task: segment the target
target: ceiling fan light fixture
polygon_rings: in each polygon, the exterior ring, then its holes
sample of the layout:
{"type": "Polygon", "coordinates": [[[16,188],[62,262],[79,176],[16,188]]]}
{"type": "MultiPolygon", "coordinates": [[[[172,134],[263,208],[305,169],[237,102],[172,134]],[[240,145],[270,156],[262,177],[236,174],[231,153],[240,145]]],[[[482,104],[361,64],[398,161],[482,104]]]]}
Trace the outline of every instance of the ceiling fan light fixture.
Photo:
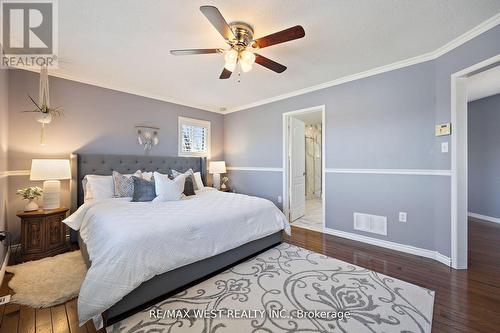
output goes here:
{"type": "Polygon", "coordinates": [[[235,49],[231,49],[227,51],[224,57],[226,65],[228,63],[232,63],[236,64],[236,63],[238,59],[238,53],[235,49]]]}
{"type": "Polygon", "coordinates": [[[251,66],[255,61],[256,57],[254,53],[247,50],[243,50],[240,54],[240,59],[242,63],[245,63],[251,66]]]}
{"type": "Polygon", "coordinates": [[[246,73],[247,72],[249,72],[252,68],[252,64],[250,64],[246,62],[241,61],[240,64],[241,70],[246,73]]]}

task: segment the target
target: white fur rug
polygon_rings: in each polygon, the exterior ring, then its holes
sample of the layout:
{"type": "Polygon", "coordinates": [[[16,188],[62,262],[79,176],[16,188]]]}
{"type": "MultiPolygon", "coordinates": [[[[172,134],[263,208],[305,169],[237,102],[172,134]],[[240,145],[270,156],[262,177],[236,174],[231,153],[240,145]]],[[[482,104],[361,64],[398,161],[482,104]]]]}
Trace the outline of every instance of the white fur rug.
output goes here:
{"type": "Polygon", "coordinates": [[[43,307],[47,307],[63,303],[78,296],[79,291],[87,270],[86,266],[80,251],[74,251],[55,256],[7,267],[6,271],[14,274],[8,285],[15,293],[12,297],[12,302],[38,308],[43,307]]]}

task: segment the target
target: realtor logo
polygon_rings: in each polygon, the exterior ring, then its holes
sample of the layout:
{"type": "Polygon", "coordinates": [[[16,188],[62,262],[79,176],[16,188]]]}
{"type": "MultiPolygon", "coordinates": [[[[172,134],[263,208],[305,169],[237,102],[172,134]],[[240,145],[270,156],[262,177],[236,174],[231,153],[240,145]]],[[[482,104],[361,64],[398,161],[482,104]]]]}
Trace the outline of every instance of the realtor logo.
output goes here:
{"type": "Polygon", "coordinates": [[[6,0],[1,1],[2,57],[2,67],[34,67],[49,66],[53,67],[56,65],[57,35],[57,2],[53,0],[6,0]]]}

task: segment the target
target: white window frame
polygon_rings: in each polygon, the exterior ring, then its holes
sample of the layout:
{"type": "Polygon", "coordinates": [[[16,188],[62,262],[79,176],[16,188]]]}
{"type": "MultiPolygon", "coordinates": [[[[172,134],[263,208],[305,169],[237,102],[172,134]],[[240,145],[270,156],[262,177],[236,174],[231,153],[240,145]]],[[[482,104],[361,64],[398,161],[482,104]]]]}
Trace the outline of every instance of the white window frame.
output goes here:
{"type": "Polygon", "coordinates": [[[205,157],[210,158],[211,146],[211,122],[209,121],[191,118],[184,117],[178,116],[178,156],[191,157],[205,157]],[[198,126],[207,128],[207,143],[206,141],[207,151],[205,152],[182,152],[182,144],[183,140],[182,135],[182,126],[184,125],[198,126]]]}

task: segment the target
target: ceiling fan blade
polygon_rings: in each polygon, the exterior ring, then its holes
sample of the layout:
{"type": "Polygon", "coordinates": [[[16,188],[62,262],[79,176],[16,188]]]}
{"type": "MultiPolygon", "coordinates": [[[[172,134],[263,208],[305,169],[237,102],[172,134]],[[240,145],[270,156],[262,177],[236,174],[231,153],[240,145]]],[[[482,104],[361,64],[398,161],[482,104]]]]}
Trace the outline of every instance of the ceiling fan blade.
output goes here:
{"type": "Polygon", "coordinates": [[[172,50],[169,52],[173,55],[179,56],[182,55],[189,55],[204,54],[221,53],[224,51],[221,49],[183,49],[181,50],[172,50]]]}
{"type": "Polygon", "coordinates": [[[267,68],[275,72],[280,73],[284,72],[287,68],[287,67],[272,60],[262,56],[258,54],[255,54],[256,57],[255,62],[262,66],[267,68]]]}
{"type": "Polygon", "coordinates": [[[225,68],[224,68],[219,78],[220,79],[226,79],[230,78],[230,77],[232,73],[232,72],[228,70],[225,68]]]}
{"type": "Polygon", "coordinates": [[[224,18],[218,9],[214,6],[200,6],[200,10],[220,34],[227,40],[235,38],[234,34],[224,18]]]}
{"type": "Polygon", "coordinates": [[[302,26],[298,25],[293,27],[260,38],[254,41],[253,47],[259,48],[263,48],[277,44],[282,43],[301,38],[305,36],[305,32],[302,26]]]}

